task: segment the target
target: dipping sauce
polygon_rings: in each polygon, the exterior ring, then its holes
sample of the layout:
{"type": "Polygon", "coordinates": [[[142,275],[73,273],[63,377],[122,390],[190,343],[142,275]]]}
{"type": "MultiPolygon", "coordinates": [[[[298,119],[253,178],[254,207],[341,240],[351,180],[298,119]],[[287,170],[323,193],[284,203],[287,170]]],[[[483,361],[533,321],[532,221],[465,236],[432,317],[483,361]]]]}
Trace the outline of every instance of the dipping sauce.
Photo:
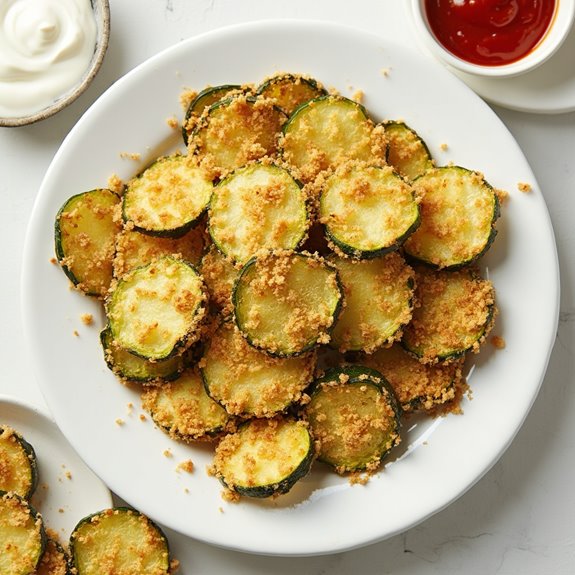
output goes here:
{"type": "Polygon", "coordinates": [[[449,51],[456,56],[470,63],[487,66],[499,66],[516,62],[531,52],[544,37],[553,19],[556,5],[556,0],[425,0],[425,7],[429,24],[438,41],[449,51]]]}
{"type": "Polygon", "coordinates": [[[75,86],[87,70],[95,51],[97,28],[91,0],[0,0],[0,117],[16,117],[34,114],[47,107],[75,86]]]}

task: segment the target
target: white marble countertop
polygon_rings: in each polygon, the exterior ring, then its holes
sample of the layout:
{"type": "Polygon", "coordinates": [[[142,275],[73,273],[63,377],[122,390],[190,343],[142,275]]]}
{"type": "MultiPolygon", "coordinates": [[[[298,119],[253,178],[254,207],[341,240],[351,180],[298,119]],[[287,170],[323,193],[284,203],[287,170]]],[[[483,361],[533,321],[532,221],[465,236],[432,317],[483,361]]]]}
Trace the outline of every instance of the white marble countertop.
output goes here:
{"type": "MultiPolygon", "coordinates": [[[[518,141],[530,163],[549,208],[556,235],[561,272],[561,306],[558,336],[541,391],[519,434],[501,459],[470,491],[446,509],[403,534],[365,548],[329,556],[301,558],[258,557],[219,549],[169,533],[175,557],[181,560],[181,575],[232,573],[241,575],[298,573],[305,575],[361,573],[427,575],[483,574],[568,575],[575,573],[575,419],[572,414],[575,410],[575,301],[574,297],[575,269],[575,113],[556,115],[535,115],[493,108],[518,141]]],[[[401,0],[345,2],[341,0],[292,0],[288,3],[251,0],[112,0],[112,40],[102,69],[90,89],[59,115],[30,127],[0,129],[0,243],[4,255],[0,299],[2,310],[2,328],[0,332],[0,356],[3,366],[0,378],[0,392],[42,407],[44,401],[35,383],[23,333],[19,303],[22,254],[28,220],[39,185],[60,143],[87,107],[114,81],[153,54],[188,37],[229,24],[272,18],[314,19],[340,22],[403,42],[409,33],[401,0]]]]}

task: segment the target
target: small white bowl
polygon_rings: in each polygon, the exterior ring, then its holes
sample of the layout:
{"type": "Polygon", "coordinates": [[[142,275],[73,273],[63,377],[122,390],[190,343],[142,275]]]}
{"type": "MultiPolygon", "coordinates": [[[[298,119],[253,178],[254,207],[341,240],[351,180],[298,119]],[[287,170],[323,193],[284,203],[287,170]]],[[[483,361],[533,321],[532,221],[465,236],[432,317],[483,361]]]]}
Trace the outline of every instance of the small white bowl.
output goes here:
{"type": "Polygon", "coordinates": [[[49,105],[26,115],[14,117],[0,116],[0,127],[16,127],[34,123],[52,116],[75,101],[88,87],[101,67],[108,46],[110,33],[110,13],[109,0],[90,0],[95,17],[96,29],[96,41],[92,57],[83,75],[79,78],[77,83],[49,105]]]}
{"type": "Polygon", "coordinates": [[[411,0],[413,19],[416,31],[428,49],[438,58],[448,65],[460,71],[478,76],[495,77],[513,77],[531,71],[545,62],[555,53],[569,34],[575,18],[575,0],[556,0],[556,7],[549,28],[540,42],[529,53],[519,60],[505,65],[480,65],[471,63],[453,54],[441,44],[432,31],[427,16],[425,6],[425,0],[411,0]]]}

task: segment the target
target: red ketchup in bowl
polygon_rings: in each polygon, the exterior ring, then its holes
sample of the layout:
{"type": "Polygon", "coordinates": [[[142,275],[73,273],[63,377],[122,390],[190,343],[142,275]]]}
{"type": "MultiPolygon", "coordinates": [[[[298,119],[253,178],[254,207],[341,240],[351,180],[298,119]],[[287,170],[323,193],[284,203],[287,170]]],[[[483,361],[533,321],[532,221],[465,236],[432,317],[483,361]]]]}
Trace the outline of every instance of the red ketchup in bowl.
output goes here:
{"type": "Polygon", "coordinates": [[[553,19],[557,0],[425,0],[425,8],[430,27],[439,42],[451,53],[469,63],[486,66],[498,66],[513,63],[530,53],[544,37],[553,19]]]}

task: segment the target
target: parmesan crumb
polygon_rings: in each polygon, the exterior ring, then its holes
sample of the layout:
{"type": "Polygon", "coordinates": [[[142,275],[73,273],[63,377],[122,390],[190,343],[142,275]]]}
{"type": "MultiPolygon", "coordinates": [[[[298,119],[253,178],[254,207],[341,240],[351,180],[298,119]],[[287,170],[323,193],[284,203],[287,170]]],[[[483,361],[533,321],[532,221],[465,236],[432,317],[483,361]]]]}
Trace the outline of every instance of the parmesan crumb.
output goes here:
{"type": "Polygon", "coordinates": [[[147,421],[147,418],[145,414],[140,414],[139,417],[140,421],[144,422],[147,421]]]}
{"type": "Polygon", "coordinates": [[[506,343],[504,339],[500,336],[494,335],[491,339],[492,346],[500,350],[505,348],[506,347],[506,343]]]}
{"type": "Polygon", "coordinates": [[[53,257],[49,259],[50,263],[56,265],[58,263],[56,258],[54,257],[53,257]]]}
{"type": "Polygon", "coordinates": [[[177,471],[183,471],[188,473],[192,473],[194,470],[194,464],[192,460],[187,460],[180,462],[177,467],[177,471]]]}
{"type": "Polygon", "coordinates": [[[93,315],[89,313],[85,313],[80,316],[80,318],[81,320],[84,325],[92,325],[93,323],[93,315]]]}
{"type": "Polygon", "coordinates": [[[163,452],[164,457],[169,458],[173,457],[173,454],[169,448],[167,450],[166,448],[163,452]]]}
{"type": "Polygon", "coordinates": [[[519,191],[523,192],[524,193],[528,193],[532,191],[532,186],[528,183],[523,182],[519,182],[517,185],[519,191]]]}
{"type": "Polygon", "coordinates": [[[390,67],[385,67],[387,68],[382,68],[381,71],[382,76],[387,78],[389,76],[391,69],[390,67]]]}
{"type": "Polygon", "coordinates": [[[139,153],[121,152],[119,156],[123,159],[127,159],[135,161],[139,161],[141,158],[141,154],[139,153]]]}
{"type": "Polygon", "coordinates": [[[449,147],[447,143],[441,143],[439,147],[440,147],[440,150],[444,152],[448,151],[449,147]]]}
{"type": "Polygon", "coordinates": [[[107,185],[108,189],[109,189],[115,192],[120,193],[123,191],[124,184],[122,180],[115,174],[113,174],[109,177],[107,185]]]}
{"type": "Polygon", "coordinates": [[[122,418],[117,418],[115,421],[116,425],[121,426],[122,426],[126,423],[125,422],[122,418]]]}
{"type": "Polygon", "coordinates": [[[166,122],[169,127],[173,129],[177,129],[179,128],[179,124],[178,119],[172,116],[166,119],[166,122]]]}
{"type": "Polygon", "coordinates": [[[80,334],[79,333],[76,329],[75,331],[74,329],[73,334],[75,337],[79,337],[80,334]]]}

